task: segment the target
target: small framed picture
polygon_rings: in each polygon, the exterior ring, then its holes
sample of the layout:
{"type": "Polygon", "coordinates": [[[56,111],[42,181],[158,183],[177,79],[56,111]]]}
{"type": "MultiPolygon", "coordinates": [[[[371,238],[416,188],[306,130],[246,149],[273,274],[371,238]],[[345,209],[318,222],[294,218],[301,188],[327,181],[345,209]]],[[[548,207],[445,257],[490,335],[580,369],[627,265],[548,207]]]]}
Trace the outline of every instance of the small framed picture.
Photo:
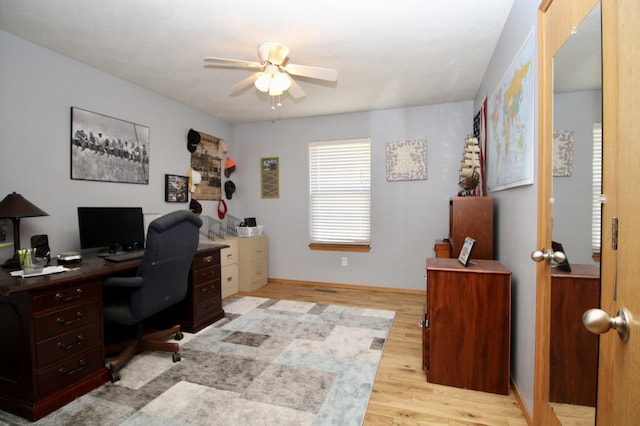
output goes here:
{"type": "Polygon", "coordinates": [[[261,194],[262,198],[279,198],[279,157],[271,157],[269,158],[261,158],[261,194]]]}
{"type": "Polygon", "coordinates": [[[461,264],[466,267],[469,264],[471,255],[476,241],[470,237],[466,237],[460,252],[458,259],[461,264]]]}
{"type": "Polygon", "coordinates": [[[165,174],[165,202],[188,202],[188,176],[182,176],[169,174],[165,174]]]}

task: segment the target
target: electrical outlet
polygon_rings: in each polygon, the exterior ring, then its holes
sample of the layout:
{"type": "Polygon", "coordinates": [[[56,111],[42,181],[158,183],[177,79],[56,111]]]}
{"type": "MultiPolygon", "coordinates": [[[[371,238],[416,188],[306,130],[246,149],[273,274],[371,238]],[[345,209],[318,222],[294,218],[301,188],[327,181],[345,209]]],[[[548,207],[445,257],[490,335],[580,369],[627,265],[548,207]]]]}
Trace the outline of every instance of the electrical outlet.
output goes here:
{"type": "Polygon", "coordinates": [[[341,261],[342,266],[348,266],[348,259],[347,257],[343,257],[342,256],[341,261]]]}

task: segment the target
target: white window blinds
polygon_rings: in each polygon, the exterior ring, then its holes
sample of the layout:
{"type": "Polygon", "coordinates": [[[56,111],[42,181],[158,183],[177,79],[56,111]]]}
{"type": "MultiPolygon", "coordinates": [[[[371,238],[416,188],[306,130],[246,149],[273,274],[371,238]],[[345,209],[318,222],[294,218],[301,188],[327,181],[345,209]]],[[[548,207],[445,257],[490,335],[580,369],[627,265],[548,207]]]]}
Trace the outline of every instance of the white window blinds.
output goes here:
{"type": "Polygon", "coordinates": [[[592,191],[593,196],[592,203],[592,254],[599,254],[601,249],[601,205],[602,183],[602,123],[594,123],[593,128],[593,150],[592,173],[592,191]]]}
{"type": "Polygon", "coordinates": [[[371,141],[366,138],[349,140],[313,142],[309,142],[309,174],[310,226],[310,243],[317,244],[369,245],[370,241],[371,141]]]}

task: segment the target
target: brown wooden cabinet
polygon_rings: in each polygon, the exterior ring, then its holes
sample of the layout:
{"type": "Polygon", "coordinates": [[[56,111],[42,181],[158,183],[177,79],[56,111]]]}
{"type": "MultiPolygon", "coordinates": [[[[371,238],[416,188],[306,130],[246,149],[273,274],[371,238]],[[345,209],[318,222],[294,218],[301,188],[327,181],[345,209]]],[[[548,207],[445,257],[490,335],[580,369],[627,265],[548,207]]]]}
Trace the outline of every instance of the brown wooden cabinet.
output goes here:
{"type": "Polygon", "coordinates": [[[426,304],[425,321],[427,329],[423,331],[423,361],[427,370],[427,380],[432,383],[502,394],[507,394],[509,389],[510,363],[510,316],[511,294],[511,272],[496,260],[474,260],[468,267],[464,267],[455,259],[431,258],[426,260],[426,304]]]}
{"type": "Polygon", "coordinates": [[[187,295],[183,301],[173,307],[171,316],[181,327],[181,331],[194,333],[224,317],[224,312],[222,308],[221,285],[221,265],[220,250],[227,245],[199,249],[193,260],[189,278],[189,284],[187,295]]]}
{"type": "Polygon", "coordinates": [[[571,264],[572,272],[553,270],[551,282],[550,379],[549,400],[553,402],[596,407],[596,399],[598,364],[598,336],[590,332],[583,326],[582,315],[587,309],[600,307],[600,276],[598,267],[591,265],[571,264]]]}
{"type": "MultiPolygon", "coordinates": [[[[102,283],[100,277],[65,281],[45,287],[11,293],[4,291],[0,299],[0,335],[2,339],[2,350],[0,354],[0,407],[27,419],[34,421],[106,382],[109,374],[104,361],[102,305],[102,283]]],[[[30,283],[37,284],[47,278],[31,278],[15,282],[19,285],[30,283]]]]}
{"type": "Polygon", "coordinates": [[[494,216],[493,197],[468,196],[464,197],[454,197],[450,200],[449,213],[449,241],[451,245],[451,256],[457,258],[459,254],[466,237],[470,237],[477,241],[472,253],[472,259],[494,259],[494,216]]]}

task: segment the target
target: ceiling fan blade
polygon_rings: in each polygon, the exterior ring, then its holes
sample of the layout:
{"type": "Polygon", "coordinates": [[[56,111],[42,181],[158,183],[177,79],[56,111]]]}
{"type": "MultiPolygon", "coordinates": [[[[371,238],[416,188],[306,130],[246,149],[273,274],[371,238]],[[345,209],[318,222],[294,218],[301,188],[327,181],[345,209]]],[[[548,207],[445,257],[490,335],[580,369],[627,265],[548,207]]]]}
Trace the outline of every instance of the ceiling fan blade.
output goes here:
{"type": "Polygon", "coordinates": [[[256,80],[259,77],[260,73],[255,73],[230,87],[229,89],[229,93],[235,93],[239,92],[249,86],[253,84],[256,80]]]}
{"type": "Polygon", "coordinates": [[[294,64],[288,64],[282,68],[290,74],[300,76],[329,81],[337,81],[337,70],[333,69],[310,66],[294,64]]]}
{"type": "Polygon", "coordinates": [[[291,85],[287,91],[291,96],[292,98],[296,99],[304,97],[306,94],[304,90],[297,84],[295,80],[291,79],[291,85]]]}
{"type": "Polygon", "coordinates": [[[264,42],[259,45],[258,49],[258,53],[260,58],[263,63],[267,61],[275,65],[280,65],[284,62],[289,52],[289,48],[279,43],[273,42],[264,42]]]}
{"type": "MultiPolygon", "coordinates": [[[[226,65],[227,66],[241,67],[252,68],[262,68],[263,64],[251,61],[238,60],[232,59],[212,57],[205,57],[204,60],[206,62],[217,63],[222,66],[226,65]]],[[[205,65],[205,67],[216,67],[216,65],[205,65]]]]}

